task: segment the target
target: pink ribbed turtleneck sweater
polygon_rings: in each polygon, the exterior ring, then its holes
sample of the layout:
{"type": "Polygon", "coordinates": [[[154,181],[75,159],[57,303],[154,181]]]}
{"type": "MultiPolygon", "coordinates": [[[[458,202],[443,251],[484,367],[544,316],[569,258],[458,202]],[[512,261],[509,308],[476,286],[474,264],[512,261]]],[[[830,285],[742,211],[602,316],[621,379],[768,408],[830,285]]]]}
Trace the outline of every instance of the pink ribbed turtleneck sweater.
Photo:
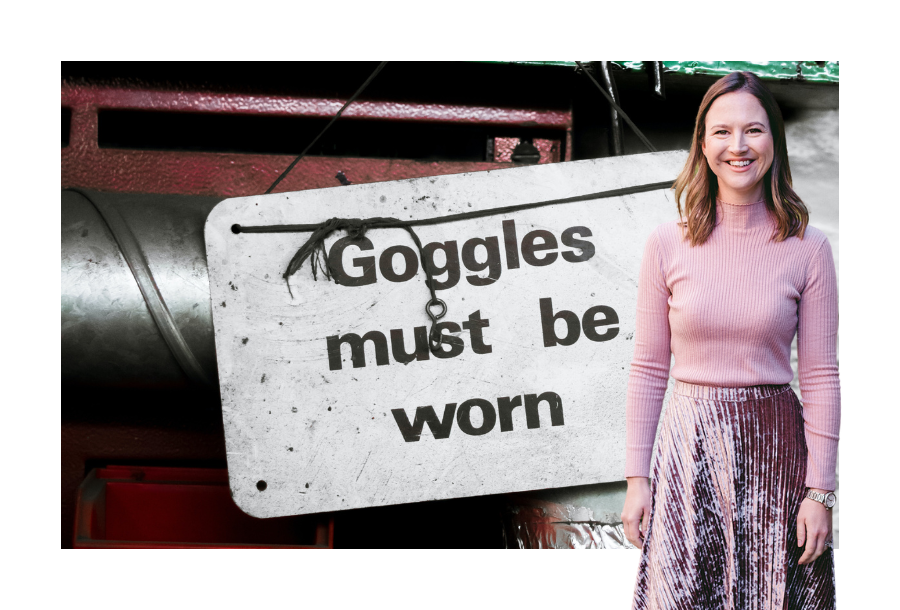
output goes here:
{"type": "Polygon", "coordinates": [[[791,342],[797,332],[799,375],[808,452],[807,487],[835,490],[835,469],[840,417],[840,389],[836,357],[837,309],[836,275],[830,246],[823,232],[808,226],[803,239],[792,237],[779,243],[771,240],[775,225],[763,202],[735,206],[720,201],[717,206],[717,226],[704,244],[692,248],[675,221],[658,227],[647,241],[639,277],[634,359],[631,366],[627,396],[626,476],[649,476],[651,454],[669,373],[670,354],[675,355],[671,374],[676,380],[699,385],[732,387],[789,383],[793,377],[790,362],[791,342]]]}

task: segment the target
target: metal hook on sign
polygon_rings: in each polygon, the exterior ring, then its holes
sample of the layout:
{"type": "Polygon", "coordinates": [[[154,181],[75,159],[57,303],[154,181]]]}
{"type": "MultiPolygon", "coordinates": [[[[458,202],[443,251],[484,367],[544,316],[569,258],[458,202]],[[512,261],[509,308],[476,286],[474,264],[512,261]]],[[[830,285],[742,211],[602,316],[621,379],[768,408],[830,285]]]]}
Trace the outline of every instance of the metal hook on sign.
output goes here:
{"type": "Polygon", "coordinates": [[[447,306],[444,301],[435,297],[426,303],[425,309],[432,321],[431,329],[429,335],[429,344],[432,351],[439,350],[443,342],[442,335],[437,326],[437,321],[445,315],[447,311],[447,306]],[[435,314],[432,310],[433,305],[440,305],[442,309],[439,313],[435,314]]]}
{"type": "Polygon", "coordinates": [[[425,308],[427,313],[434,323],[445,315],[447,311],[447,307],[446,303],[442,300],[435,297],[427,302],[425,308]],[[441,312],[435,315],[430,308],[435,305],[440,305],[442,308],[441,312]]]}

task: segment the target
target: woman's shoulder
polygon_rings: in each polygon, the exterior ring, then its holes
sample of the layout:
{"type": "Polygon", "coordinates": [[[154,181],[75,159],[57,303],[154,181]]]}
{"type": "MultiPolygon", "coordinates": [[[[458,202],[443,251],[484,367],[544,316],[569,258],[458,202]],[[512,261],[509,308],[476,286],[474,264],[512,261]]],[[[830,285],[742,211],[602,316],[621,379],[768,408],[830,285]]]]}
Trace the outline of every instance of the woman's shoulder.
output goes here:
{"type": "Polygon", "coordinates": [[[791,261],[793,265],[805,269],[807,274],[813,273],[824,268],[834,268],[833,252],[828,238],[824,231],[812,226],[807,225],[802,238],[795,236],[789,237],[782,242],[786,259],[791,261]]]}
{"type": "Polygon", "coordinates": [[[685,240],[681,224],[676,221],[672,221],[658,225],[650,232],[645,245],[644,256],[654,256],[658,257],[663,261],[671,260],[676,251],[685,240]]]}
{"type": "Polygon", "coordinates": [[[821,230],[811,225],[807,225],[802,238],[796,236],[788,237],[785,241],[794,245],[811,256],[825,248],[830,248],[830,243],[826,234],[821,230]]]}
{"type": "Polygon", "coordinates": [[[808,224],[805,230],[803,240],[810,240],[810,243],[816,244],[818,246],[828,241],[826,234],[821,230],[808,224]]]}
{"type": "Polygon", "coordinates": [[[650,235],[650,239],[655,241],[664,247],[672,247],[680,243],[685,241],[684,236],[684,230],[683,223],[679,221],[670,221],[657,226],[650,235]]]}

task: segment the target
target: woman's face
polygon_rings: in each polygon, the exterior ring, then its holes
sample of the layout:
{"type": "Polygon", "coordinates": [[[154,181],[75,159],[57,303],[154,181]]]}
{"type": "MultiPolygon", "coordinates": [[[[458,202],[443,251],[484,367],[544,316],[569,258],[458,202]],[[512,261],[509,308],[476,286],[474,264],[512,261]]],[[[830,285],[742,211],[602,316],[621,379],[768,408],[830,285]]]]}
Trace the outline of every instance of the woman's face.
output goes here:
{"type": "Polygon", "coordinates": [[[749,92],[735,91],[721,96],[714,101],[707,114],[705,124],[705,134],[702,149],[710,168],[718,178],[719,198],[730,203],[749,203],[763,199],[763,186],[762,179],[771,165],[774,157],[774,144],[767,115],[757,98],[749,92]]]}

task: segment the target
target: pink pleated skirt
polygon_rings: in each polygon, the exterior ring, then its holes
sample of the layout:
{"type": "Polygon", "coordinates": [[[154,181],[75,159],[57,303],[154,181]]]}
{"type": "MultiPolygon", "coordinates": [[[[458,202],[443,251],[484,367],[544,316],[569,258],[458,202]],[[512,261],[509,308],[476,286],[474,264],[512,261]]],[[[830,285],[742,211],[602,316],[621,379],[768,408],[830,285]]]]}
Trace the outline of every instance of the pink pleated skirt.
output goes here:
{"type": "Polygon", "coordinates": [[[676,382],[657,442],[657,457],[651,477],[652,504],[648,531],[643,546],[633,605],[633,610],[826,610],[835,608],[834,562],[831,545],[813,564],[797,565],[803,549],[797,547],[796,517],[804,496],[807,454],[801,404],[789,385],[769,385],[738,388],[719,388],[676,382]]]}

